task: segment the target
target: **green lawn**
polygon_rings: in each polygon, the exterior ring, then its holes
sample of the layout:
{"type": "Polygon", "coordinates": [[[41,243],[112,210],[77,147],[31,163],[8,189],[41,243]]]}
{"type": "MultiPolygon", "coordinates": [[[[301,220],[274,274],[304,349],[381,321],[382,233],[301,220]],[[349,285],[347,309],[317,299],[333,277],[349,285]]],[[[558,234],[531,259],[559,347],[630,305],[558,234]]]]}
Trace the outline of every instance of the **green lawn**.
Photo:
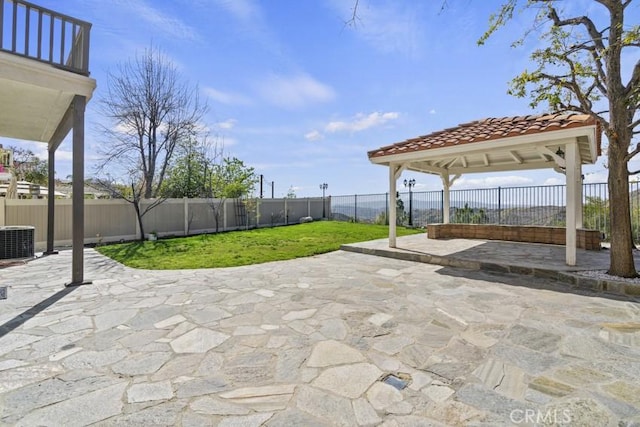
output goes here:
{"type": "MultiPolygon", "coordinates": [[[[164,239],[154,242],[136,242],[96,247],[97,251],[130,267],[149,269],[182,269],[227,267],[253,264],[304,257],[338,250],[341,244],[360,242],[388,237],[388,226],[329,221],[319,221],[310,223],[288,226],[202,235],[183,238],[164,239]]],[[[425,231],[398,227],[397,232],[398,236],[419,233],[425,231]]]]}

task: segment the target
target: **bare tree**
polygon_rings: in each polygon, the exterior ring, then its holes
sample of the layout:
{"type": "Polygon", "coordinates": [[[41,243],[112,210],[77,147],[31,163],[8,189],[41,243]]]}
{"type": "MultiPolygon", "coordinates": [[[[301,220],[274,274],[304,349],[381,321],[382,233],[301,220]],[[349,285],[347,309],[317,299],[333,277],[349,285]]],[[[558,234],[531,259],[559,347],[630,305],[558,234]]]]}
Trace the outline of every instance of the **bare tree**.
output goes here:
{"type": "Polygon", "coordinates": [[[153,198],[158,196],[166,173],[176,149],[183,143],[196,136],[200,130],[199,122],[208,107],[199,101],[197,86],[192,87],[182,80],[176,68],[167,57],[155,48],[151,47],[135,58],[119,65],[116,72],[108,74],[107,93],[100,103],[102,112],[112,123],[102,128],[108,139],[108,143],[102,152],[104,159],[98,167],[99,171],[104,172],[108,166],[118,166],[132,172],[136,170],[141,171],[141,198],[153,198]]]}
{"type": "Polygon", "coordinates": [[[132,204],[135,210],[140,232],[138,240],[143,241],[145,238],[145,233],[143,221],[143,217],[151,210],[165,201],[167,199],[162,197],[151,200],[143,208],[142,203],[144,188],[140,179],[131,179],[129,185],[119,183],[111,177],[105,178],[96,178],[91,181],[93,185],[106,192],[113,198],[120,198],[132,204]]]}

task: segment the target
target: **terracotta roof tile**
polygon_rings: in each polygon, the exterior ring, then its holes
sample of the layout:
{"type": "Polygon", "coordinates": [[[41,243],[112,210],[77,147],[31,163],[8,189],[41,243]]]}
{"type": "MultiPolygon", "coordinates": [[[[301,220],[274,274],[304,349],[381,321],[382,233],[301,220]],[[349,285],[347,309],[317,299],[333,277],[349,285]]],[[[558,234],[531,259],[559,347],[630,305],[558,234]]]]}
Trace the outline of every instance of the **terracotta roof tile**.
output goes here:
{"type": "MultiPolygon", "coordinates": [[[[435,149],[457,145],[488,141],[498,139],[526,135],[579,127],[597,125],[596,119],[586,114],[568,113],[549,114],[495,118],[488,118],[458,125],[458,126],[439,131],[376,149],[368,152],[368,158],[387,156],[407,152],[412,152],[435,149]]],[[[598,152],[600,145],[600,136],[598,132],[598,152]]]]}

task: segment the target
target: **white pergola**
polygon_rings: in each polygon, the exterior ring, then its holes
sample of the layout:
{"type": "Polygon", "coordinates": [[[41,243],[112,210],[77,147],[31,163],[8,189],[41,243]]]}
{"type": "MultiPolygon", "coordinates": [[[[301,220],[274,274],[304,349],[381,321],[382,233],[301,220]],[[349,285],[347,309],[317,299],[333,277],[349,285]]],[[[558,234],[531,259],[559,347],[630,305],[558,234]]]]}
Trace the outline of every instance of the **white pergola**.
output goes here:
{"type": "MultiPolygon", "coordinates": [[[[468,123],[380,148],[369,152],[368,156],[371,163],[389,166],[389,206],[396,206],[397,181],[404,170],[440,175],[444,190],[444,223],[449,223],[449,193],[451,185],[463,174],[550,168],[566,174],[567,191],[566,198],[566,264],[572,266],[576,264],[576,230],[583,227],[582,210],[582,164],[594,164],[600,152],[601,131],[597,122],[592,116],[568,113],[485,119],[468,123]]],[[[389,209],[389,247],[396,247],[396,209],[389,209]]]]}

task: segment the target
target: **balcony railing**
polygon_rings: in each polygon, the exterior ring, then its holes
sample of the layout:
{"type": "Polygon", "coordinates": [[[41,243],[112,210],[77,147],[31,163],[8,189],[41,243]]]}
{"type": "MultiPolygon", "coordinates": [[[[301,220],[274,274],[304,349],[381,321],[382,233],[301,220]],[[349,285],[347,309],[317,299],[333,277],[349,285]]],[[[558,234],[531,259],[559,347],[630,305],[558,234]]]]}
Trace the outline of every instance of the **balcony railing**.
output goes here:
{"type": "Polygon", "coordinates": [[[0,50],[50,64],[58,68],[84,75],[89,75],[89,40],[91,24],[21,0],[0,0],[0,50]]]}

